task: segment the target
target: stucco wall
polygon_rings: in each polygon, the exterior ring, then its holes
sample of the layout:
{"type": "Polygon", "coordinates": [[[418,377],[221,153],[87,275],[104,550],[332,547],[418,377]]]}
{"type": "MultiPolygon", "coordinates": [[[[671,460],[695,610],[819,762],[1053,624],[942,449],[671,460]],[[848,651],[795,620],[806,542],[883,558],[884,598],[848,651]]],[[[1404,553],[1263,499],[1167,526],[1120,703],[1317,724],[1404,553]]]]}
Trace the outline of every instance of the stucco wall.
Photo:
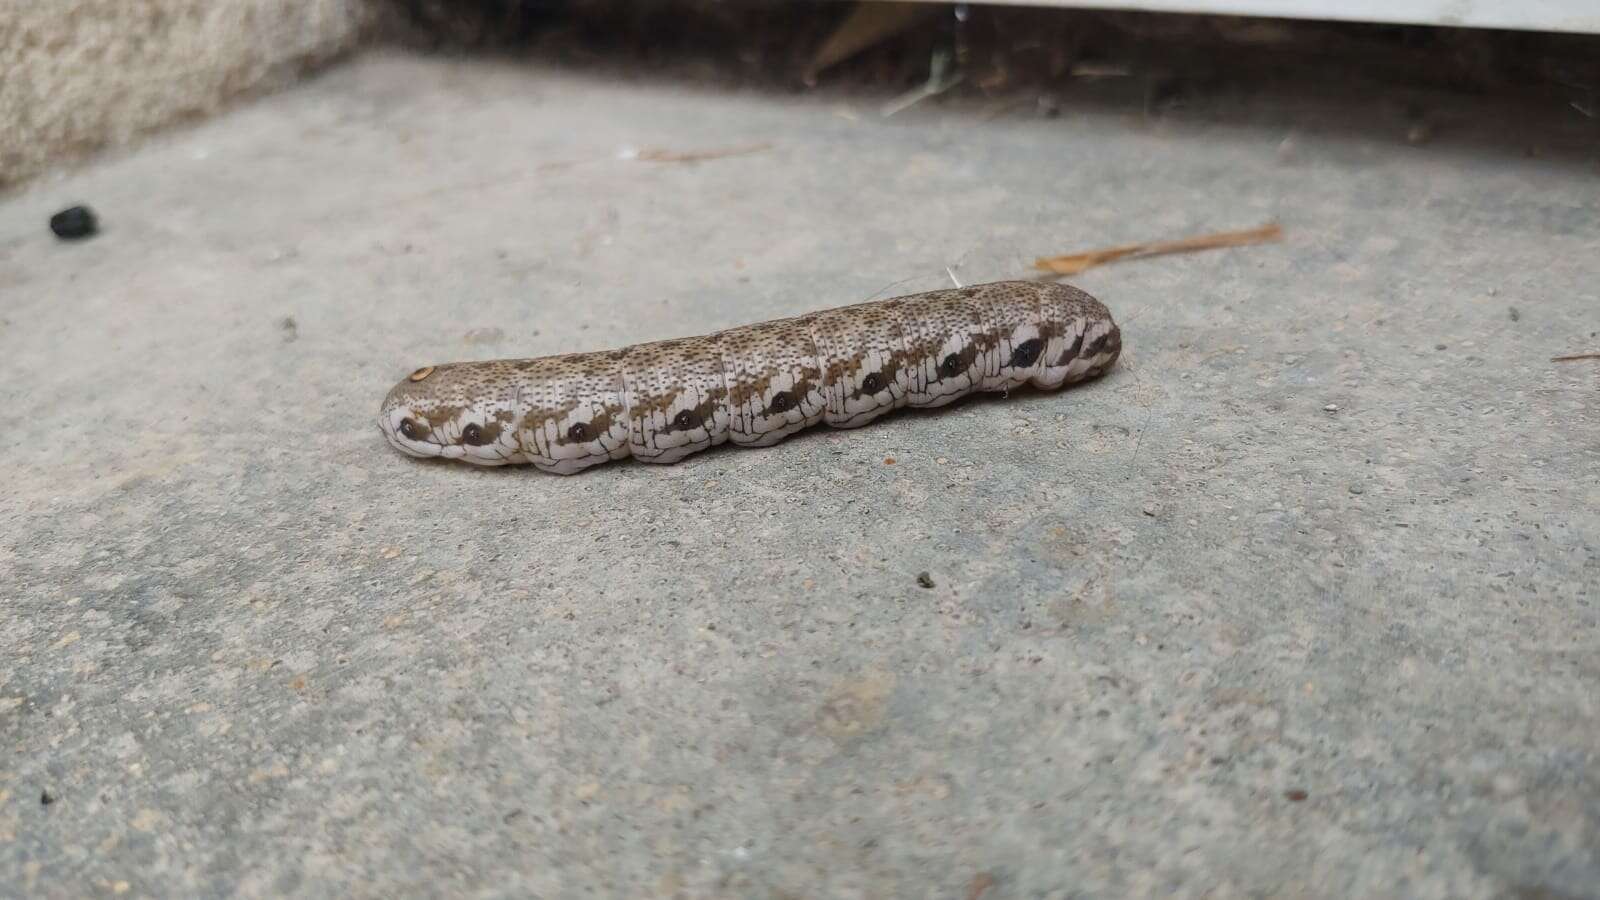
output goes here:
{"type": "Polygon", "coordinates": [[[367,0],[0,0],[0,189],[82,158],[87,152],[124,143],[145,132],[191,116],[207,114],[233,97],[286,81],[356,45],[372,18],[367,0]]]}

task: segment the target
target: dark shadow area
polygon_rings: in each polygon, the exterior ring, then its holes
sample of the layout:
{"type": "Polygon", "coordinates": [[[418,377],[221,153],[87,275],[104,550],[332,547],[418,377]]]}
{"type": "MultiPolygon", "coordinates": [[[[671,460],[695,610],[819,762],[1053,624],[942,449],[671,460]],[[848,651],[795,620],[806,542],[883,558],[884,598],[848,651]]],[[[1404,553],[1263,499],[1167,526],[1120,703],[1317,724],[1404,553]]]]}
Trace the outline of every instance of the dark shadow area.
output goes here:
{"type": "Polygon", "coordinates": [[[486,53],[601,74],[608,78],[888,101],[930,85],[936,92],[917,102],[970,111],[976,123],[1015,116],[1068,117],[1081,113],[1136,115],[1157,123],[1336,131],[1383,141],[1545,159],[1593,167],[1600,161],[1600,36],[1245,18],[944,4],[728,3],[709,0],[396,0],[393,35],[403,42],[444,53],[486,53]]]}

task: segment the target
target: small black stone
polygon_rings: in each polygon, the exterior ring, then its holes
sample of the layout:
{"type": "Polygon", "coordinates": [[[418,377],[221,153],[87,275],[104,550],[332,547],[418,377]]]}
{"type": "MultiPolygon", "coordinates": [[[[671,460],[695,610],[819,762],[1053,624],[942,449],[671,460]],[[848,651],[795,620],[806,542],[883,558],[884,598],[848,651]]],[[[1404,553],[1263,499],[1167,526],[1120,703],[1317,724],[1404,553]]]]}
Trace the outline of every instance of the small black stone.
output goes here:
{"type": "Polygon", "coordinates": [[[920,586],[926,589],[931,589],[935,587],[935,583],[930,573],[925,571],[918,574],[917,581],[920,586]]]}
{"type": "Polygon", "coordinates": [[[82,239],[94,235],[98,229],[97,217],[89,207],[80,205],[63,210],[52,216],[50,220],[50,228],[57,237],[66,240],[82,239]]]}
{"type": "Polygon", "coordinates": [[[41,789],[40,800],[41,805],[47,806],[53,804],[58,798],[47,788],[42,790],[41,789]]]}

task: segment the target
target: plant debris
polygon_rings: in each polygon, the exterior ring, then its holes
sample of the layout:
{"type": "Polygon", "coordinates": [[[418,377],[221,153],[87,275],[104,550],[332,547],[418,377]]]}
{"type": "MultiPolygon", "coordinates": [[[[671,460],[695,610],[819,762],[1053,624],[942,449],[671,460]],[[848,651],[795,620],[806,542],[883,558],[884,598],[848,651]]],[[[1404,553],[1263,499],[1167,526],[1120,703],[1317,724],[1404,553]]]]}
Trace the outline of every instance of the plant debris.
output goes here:
{"type": "Polygon", "coordinates": [[[696,162],[761,153],[772,149],[774,145],[770,142],[763,142],[748,145],[708,150],[679,152],[660,149],[646,149],[638,152],[635,158],[641,161],[652,162],[696,162]]]}
{"type": "Polygon", "coordinates": [[[819,47],[802,74],[805,84],[815,84],[820,73],[829,68],[906,31],[939,9],[932,4],[867,2],[857,4],[846,18],[833,30],[819,47]]]}
{"type": "Polygon", "coordinates": [[[1122,259],[1138,258],[1219,248],[1250,245],[1277,241],[1282,238],[1282,227],[1273,223],[1259,228],[1241,231],[1223,232],[1170,241],[1140,243],[1059,256],[1038,258],[1033,267],[1057,275],[1073,275],[1095,266],[1122,259]]]}
{"type": "Polygon", "coordinates": [[[1600,351],[1593,353],[1589,353],[1559,356],[1550,358],[1552,362],[1561,362],[1578,361],[1596,359],[1600,359],[1600,351]]]}
{"type": "Polygon", "coordinates": [[[966,75],[958,69],[952,70],[951,55],[948,50],[935,50],[930,59],[929,75],[925,84],[904,94],[883,106],[880,114],[886,118],[894,115],[926,99],[944,93],[962,82],[966,75]]]}

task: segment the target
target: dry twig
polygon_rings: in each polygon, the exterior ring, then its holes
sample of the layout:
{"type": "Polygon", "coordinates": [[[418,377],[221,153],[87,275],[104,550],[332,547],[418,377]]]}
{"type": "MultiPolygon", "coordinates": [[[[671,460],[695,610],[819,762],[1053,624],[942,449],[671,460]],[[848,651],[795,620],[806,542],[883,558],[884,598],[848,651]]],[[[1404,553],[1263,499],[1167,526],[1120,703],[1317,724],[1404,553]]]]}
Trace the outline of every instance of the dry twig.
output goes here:
{"type": "Polygon", "coordinates": [[[1224,232],[1171,241],[1139,243],[1092,251],[1037,259],[1034,264],[1035,268],[1058,275],[1073,275],[1092,267],[1121,259],[1137,258],[1218,248],[1273,242],[1282,239],[1282,228],[1274,223],[1259,228],[1242,231],[1224,232]]]}
{"type": "Polygon", "coordinates": [[[641,161],[654,162],[697,162],[746,155],[768,151],[774,147],[769,141],[755,144],[718,149],[680,152],[661,149],[647,149],[639,151],[635,158],[641,161]]]}

